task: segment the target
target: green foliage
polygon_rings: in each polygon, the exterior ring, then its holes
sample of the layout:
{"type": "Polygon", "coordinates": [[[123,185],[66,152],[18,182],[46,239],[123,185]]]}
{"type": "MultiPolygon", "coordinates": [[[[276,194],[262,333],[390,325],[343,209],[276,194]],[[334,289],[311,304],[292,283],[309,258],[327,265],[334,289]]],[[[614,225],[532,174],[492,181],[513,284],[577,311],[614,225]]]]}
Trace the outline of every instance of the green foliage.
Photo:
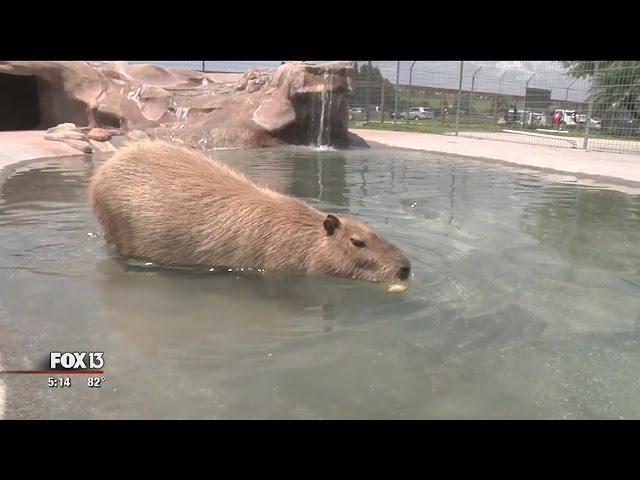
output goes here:
{"type": "Polygon", "coordinates": [[[575,78],[591,78],[595,70],[596,62],[599,68],[603,70],[609,67],[609,65],[616,62],[608,61],[602,61],[598,62],[590,61],[563,61],[562,63],[569,75],[575,78]]]}
{"type": "Polygon", "coordinates": [[[373,82],[383,82],[383,77],[378,67],[372,66],[370,70],[368,63],[363,63],[358,70],[357,62],[355,65],[357,76],[360,80],[369,80],[369,79],[373,82]],[[370,71],[370,77],[368,76],[370,71]]]}
{"type": "Polygon", "coordinates": [[[382,88],[384,84],[384,91],[386,102],[385,109],[390,110],[389,96],[395,91],[395,85],[384,79],[378,67],[372,65],[370,69],[368,62],[358,66],[357,61],[354,65],[356,73],[356,87],[352,104],[364,107],[367,103],[371,107],[382,104],[381,99],[383,92],[382,88]]]}
{"type": "Polygon", "coordinates": [[[597,115],[608,116],[616,112],[627,111],[637,116],[640,111],[640,61],[564,61],[563,65],[569,74],[575,78],[582,78],[591,79],[592,85],[588,99],[594,102],[594,109],[597,115]]]}

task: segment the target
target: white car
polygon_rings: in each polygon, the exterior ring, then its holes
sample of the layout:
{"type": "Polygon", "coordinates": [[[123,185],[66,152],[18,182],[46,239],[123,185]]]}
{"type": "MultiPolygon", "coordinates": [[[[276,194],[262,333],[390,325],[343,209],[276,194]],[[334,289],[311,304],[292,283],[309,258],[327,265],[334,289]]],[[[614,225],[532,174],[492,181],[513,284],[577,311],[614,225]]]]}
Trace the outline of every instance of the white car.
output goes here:
{"type": "Polygon", "coordinates": [[[349,116],[349,120],[352,120],[354,117],[354,115],[359,116],[363,114],[365,109],[361,108],[353,107],[355,108],[349,108],[348,110],[349,116]]]}
{"type": "MultiPolygon", "coordinates": [[[[602,121],[591,118],[589,120],[589,124],[590,128],[597,129],[601,129],[602,127],[601,122],[602,121]]],[[[578,114],[576,117],[577,123],[584,126],[585,125],[587,120],[587,116],[584,114],[578,114]]]]}
{"type": "Polygon", "coordinates": [[[403,119],[407,118],[412,120],[427,119],[432,119],[436,117],[431,107],[410,107],[407,111],[399,113],[398,118],[403,119]]]}
{"type": "MultiPolygon", "coordinates": [[[[587,120],[587,115],[583,114],[579,114],[576,110],[557,110],[553,113],[560,112],[562,115],[562,123],[568,127],[585,127],[587,120]]],[[[589,121],[589,127],[595,129],[602,129],[601,121],[590,118],[589,121]]]]}

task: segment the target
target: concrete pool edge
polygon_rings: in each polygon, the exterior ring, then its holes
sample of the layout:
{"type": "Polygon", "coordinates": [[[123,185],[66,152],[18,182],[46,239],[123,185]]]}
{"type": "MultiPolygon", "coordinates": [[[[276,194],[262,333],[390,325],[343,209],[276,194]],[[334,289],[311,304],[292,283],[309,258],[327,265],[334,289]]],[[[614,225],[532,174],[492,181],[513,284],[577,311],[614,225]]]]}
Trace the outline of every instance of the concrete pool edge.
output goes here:
{"type": "Polygon", "coordinates": [[[29,130],[27,131],[6,131],[0,132],[0,169],[24,161],[33,159],[44,158],[85,155],[74,148],[62,142],[44,140],[45,130],[29,130]]]}
{"type": "Polygon", "coordinates": [[[444,135],[364,129],[351,130],[368,142],[372,148],[390,147],[434,153],[445,153],[449,155],[533,170],[550,174],[574,177],[579,183],[591,185],[597,184],[626,193],[640,194],[640,157],[636,155],[589,151],[537,145],[510,143],[505,142],[444,135]],[[570,162],[568,167],[550,164],[561,156],[570,162]]]}
{"type": "MultiPolygon", "coordinates": [[[[577,183],[614,189],[631,194],[640,194],[640,158],[636,155],[590,151],[549,146],[514,143],[509,143],[502,141],[434,134],[366,129],[352,129],[349,131],[361,137],[374,148],[388,147],[437,153],[445,153],[449,155],[528,169],[552,175],[570,176],[577,183]],[[562,169],[557,165],[558,157],[562,157],[563,163],[562,169]]],[[[63,143],[44,140],[44,130],[0,132],[0,183],[17,168],[32,161],[44,158],[88,156],[63,143]]]]}

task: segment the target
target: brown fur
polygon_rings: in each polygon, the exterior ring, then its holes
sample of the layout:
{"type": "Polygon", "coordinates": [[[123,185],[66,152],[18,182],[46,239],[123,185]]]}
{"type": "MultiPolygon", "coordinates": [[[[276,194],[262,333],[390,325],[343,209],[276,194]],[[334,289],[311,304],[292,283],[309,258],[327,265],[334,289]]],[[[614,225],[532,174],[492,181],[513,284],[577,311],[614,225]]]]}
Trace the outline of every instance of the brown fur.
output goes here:
{"type": "Polygon", "coordinates": [[[114,244],[119,254],[128,257],[144,258],[166,265],[199,265],[252,268],[279,271],[331,275],[377,281],[390,281],[408,276],[410,263],[399,249],[375,234],[366,226],[354,219],[343,215],[327,215],[299,200],[256,185],[244,176],[219,162],[193,150],[160,141],[145,141],[126,146],[97,169],[89,189],[90,199],[94,212],[104,229],[106,241],[114,244]],[[364,242],[365,247],[358,247],[359,239],[364,242]]]}

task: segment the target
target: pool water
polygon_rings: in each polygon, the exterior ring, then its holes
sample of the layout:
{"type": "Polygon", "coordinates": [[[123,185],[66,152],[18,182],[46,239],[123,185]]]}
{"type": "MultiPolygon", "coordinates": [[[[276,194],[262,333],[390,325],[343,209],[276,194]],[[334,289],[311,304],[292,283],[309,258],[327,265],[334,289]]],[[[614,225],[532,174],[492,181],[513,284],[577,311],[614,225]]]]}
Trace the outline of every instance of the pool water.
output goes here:
{"type": "Polygon", "coordinates": [[[214,155],[262,184],[302,198],[324,211],[356,215],[409,254],[413,269],[408,291],[390,294],[384,285],[334,278],[291,277],[277,273],[162,269],[119,261],[105,241],[85,197],[92,170],[106,157],[73,157],[37,160],[0,174],[0,369],[44,369],[51,351],[105,351],[105,380],[99,389],[87,387],[85,375],[73,375],[71,388],[49,388],[44,376],[3,375],[0,380],[0,408],[5,418],[317,419],[640,418],[640,197],[602,188],[549,179],[542,173],[446,155],[386,148],[345,151],[323,151],[290,147],[281,149],[214,151],[214,155]]]}

